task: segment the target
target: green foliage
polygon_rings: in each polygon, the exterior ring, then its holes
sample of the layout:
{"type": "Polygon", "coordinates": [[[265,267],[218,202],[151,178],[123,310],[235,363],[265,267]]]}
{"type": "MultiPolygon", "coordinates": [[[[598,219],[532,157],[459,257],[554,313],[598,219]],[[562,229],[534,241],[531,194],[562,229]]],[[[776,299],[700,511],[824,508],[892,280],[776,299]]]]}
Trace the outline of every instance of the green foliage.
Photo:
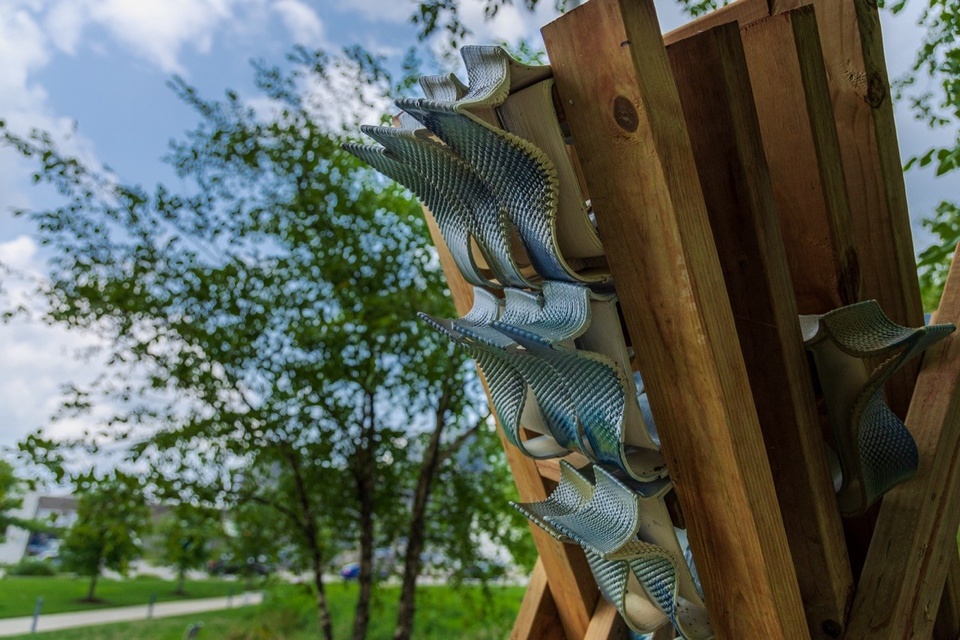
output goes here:
{"type": "MultiPolygon", "coordinates": [[[[369,105],[386,104],[383,96],[396,86],[377,58],[357,49],[339,57],[297,48],[286,67],[256,66],[256,84],[271,106],[258,111],[233,91],[220,100],[207,100],[179,78],[171,86],[200,119],[197,127],[172,144],[167,160],[182,181],[178,190],[161,185],[151,192],[61,154],[44,133],[22,138],[0,128],[1,140],[37,164],[36,180],[60,191],[62,207],[18,213],[34,223],[41,243],[52,247],[49,279],[37,289],[44,321],[101,335],[110,372],[87,387],[70,389],[61,416],[105,406],[115,409],[100,431],[71,444],[87,455],[99,453],[101,441],[129,443],[129,461],[152,467],[151,489],[160,499],[244,510],[255,506],[273,541],[294,549],[295,569],[314,570],[345,548],[399,546],[409,523],[409,500],[440,398],[445,398],[442,446],[459,448],[483,467],[447,455],[441,470],[447,490],[440,492],[432,508],[459,514],[436,521],[431,540],[458,539],[452,549],[461,565],[470,565],[483,532],[498,540],[519,524],[502,499],[506,466],[502,454],[489,455],[497,439],[489,427],[464,440],[477,420],[481,392],[470,364],[417,318],[417,312],[454,316],[419,203],[341,149],[347,131],[357,131],[353,102],[328,99],[344,81],[359,88],[356,95],[369,105]]],[[[22,452],[65,478],[65,450],[37,435],[21,447],[22,452]]]]}
{"type": "Polygon", "coordinates": [[[23,559],[18,564],[11,567],[7,570],[7,575],[14,576],[27,576],[46,577],[55,576],[57,572],[51,563],[43,561],[36,560],[23,559]]]}
{"type": "Polygon", "coordinates": [[[182,591],[184,576],[187,570],[203,568],[211,556],[213,545],[224,535],[220,523],[220,513],[216,510],[200,507],[187,503],[179,503],[169,512],[159,526],[160,532],[163,538],[164,561],[177,570],[179,577],[178,591],[182,591]]]}
{"type": "MultiPolygon", "coordinates": [[[[941,143],[908,160],[905,168],[932,167],[938,177],[955,172],[960,166],[960,66],[960,0],[911,0],[923,6],[919,23],[926,30],[921,47],[917,53],[910,73],[898,81],[897,88],[900,97],[909,101],[915,117],[932,128],[942,130],[941,143]]],[[[937,205],[931,217],[925,219],[923,223],[936,237],[935,244],[920,254],[919,262],[922,294],[925,308],[933,311],[939,302],[946,274],[960,235],[960,207],[956,201],[944,200],[937,205]]],[[[903,11],[909,0],[899,0],[890,7],[895,14],[903,11]]]]}
{"type": "Polygon", "coordinates": [[[17,477],[13,465],[0,458],[0,542],[4,541],[7,528],[12,526],[21,528],[32,529],[36,528],[36,524],[14,516],[13,512],[21,507],[23,498],[22,492],[26,482],[17,477]]]}
{"type": "MultiPolygon", "coordinates": [[[[204,625],[200,638],[242,640],[313,640],[317,636],[312,624],[313,594],[307,586],[278,585],[269,589],[263,605],[175,617],[105,625],[18,636],[26,640],[181,640],[187,625],[200,622],[204,625]]],[[[446,640],[453,637],[468,640],[492,640],[507,637],[523,596],[524,588],[492,586],[487,591],[475,586],[465,586],[458,589],[439,586],[418,588],[422,605],[414,635],[419,640],[446,640]]],[[[329,587],[331,606],[338,637],[349,637],[351,610],[356,597],[356,585],[336,583],[329,587]]],[[[396,587],[384,587],[380,593],[371,624],[370,637],[374,640],[390,640],[395,614],[396,587]]]]}
{"type": "MultiPolygon", "coordinates": [[[[148,575],[139,575],[133,578],[117,580],[102,578],[97,583],[97,602],[88,602],[81,600],[89,587],[89,579],[61,573],[54,577],[6,576],[0,580],[0,619],[32,615],[38,597],[44,598],[43,613],[48,614],[77,611],[87,611],[113,607],[146,605],[154,593],[159,603],[181,600],[185,597],[174,593],[175,584],[168,580],[148,575]]],[[[217,580],[213,579],[193,580],[187,579],[185,586],[190,598],[224,597],[231,593],[238,594],[241,586],[235,581],[217,580]]]]}
{"type": "Polygon", "coordinates": [[[90,476],[82,480],[77,493],[77,518],[64,537],[60,552],[63,568],[91,578],[91,587],[87,597],[92,600],[97,577],[105,567],[123,573],[127,571],[130,562],[138,557],[140,549],[140,538],[150,527],[150,511],[145,502],[141,481],[131,476],[116,472],[100,480],[90,476]]]}

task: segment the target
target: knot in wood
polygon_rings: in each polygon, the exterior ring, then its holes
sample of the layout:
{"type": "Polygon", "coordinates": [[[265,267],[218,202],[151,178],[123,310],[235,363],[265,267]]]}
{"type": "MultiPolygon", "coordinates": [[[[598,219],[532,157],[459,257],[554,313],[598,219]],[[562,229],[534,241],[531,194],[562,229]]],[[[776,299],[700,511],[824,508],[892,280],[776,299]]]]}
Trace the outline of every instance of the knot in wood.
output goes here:
{"type": "Polygon", "coordinates": [[[618,96],[614,99],[613,106],[613,112],[614,118],[618,126],[628,132],[632,132],[636,131],[639,125],[639,116],[635,107],[630,100],[623,96],[618,96]]]}
{"type": "Polygon", "coordinates": [[[885,101],[887,94],[887,84],[879,73],[875,72],[870,74],[867,84],[866,102],[873,108],[877,108],[885,101]]]}

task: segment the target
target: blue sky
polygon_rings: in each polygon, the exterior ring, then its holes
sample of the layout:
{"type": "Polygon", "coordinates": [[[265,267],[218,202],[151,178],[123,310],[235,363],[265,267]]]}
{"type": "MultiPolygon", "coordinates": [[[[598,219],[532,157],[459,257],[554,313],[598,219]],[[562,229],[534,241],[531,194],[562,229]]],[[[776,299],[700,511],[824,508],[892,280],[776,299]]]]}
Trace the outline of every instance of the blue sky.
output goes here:
{"type": "MultiPolygon", "coordinates": [[[[0,0],[0,117],[20,132],[35,126],[52,132],[69,150],[92,162],[110,165],[124,181],[152,185],[159,181],[177,184],[170,170],[161,161],[169,141],[195,124],[194,114],[176,99],[165,83],[174,74],[181,74],[206,96],[219,97],[228,86],[252,98],[250,59],[279,62],[294,44],[333,49],[356,43],[397,60],[415,40],[415,30],[407,21],[414,4],[407,0],[0,0]]],[[[12,444],[26,433],[44,425],[56,404],[59,386],[67,381],[88,379],[100,369],[96,363],[82,363],[72,357],[73,350],[92,343],[92,338],[23,323],[0,327],[0,446],[12,444]]],[[[0,260],[42,276],[43,253],[32,239],[28,225],[11,217],[9,207],[42,206],[51,197],[30,188],[29,168],[6,149],[0,149],[0,260]]],[[[525,37],[539,44],[538,28],[553,17],[552,0],[543,0],[536,16],[510,6],[503,9],[493,23],[483,20],[480,0],[462,0],[462,17],[475,32],[472,42],[513,41],[525,37]]],[[[885,41],[890,72],[895,75],[906,71],[923,33],[915,26],[916,10],[897,16],[884,15],[885,41]]],[[[957,178],[934,179],[928,171],[907,174],[908,195],[915,223],[940,200],[957,194],[957,178]]],[[[898,107],[898,126],[904,158],[931,146],[937,136],[911,120],[905,108],[898,107]]],[[[674,1],[657,0],[662,27],[667,31],[685,21],[674,1]]],[[[54,434],[78,433],[88,421],[71,419],[54,427],[54,434]]],[[[929,241],[924,234],[915,232],[918,247],[929,241]]]]}

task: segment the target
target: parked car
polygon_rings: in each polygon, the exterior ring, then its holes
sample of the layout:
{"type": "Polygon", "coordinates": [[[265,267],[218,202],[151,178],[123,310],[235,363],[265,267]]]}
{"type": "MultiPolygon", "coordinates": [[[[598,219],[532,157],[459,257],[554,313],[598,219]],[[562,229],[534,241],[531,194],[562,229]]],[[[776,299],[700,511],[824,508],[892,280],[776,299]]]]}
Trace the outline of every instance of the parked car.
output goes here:
{"type": "Polygon", "coordinates": [[[219,559],[209,561],[207,565],[207,572],[211,575],[247,575],[254,574],[260,576],[265,576],[272,572],[272,567],[265,562],[263,558],[249,557],[244,562],[230,554],[222,554],[219,559]]]}
{"type": "MultiPolygon", "coordinates": [[[[396,566],[395,553],[392,549],[386,548],[380,548],[375,550],[374,559],[374,567],[376,574],[379,579],[386,579],[393,573],[396,566]]],[[[359,578],[360,566],[359,562],[350,562],[342,567],[339,572],[340,577],[346,580],[355,580],[359,578]]]]}

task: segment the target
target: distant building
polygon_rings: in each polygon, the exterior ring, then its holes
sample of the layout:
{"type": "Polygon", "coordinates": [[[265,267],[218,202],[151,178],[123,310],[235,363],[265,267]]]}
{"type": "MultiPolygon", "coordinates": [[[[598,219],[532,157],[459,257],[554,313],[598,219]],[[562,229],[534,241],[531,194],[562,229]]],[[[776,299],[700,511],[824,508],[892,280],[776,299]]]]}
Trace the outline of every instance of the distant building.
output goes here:
{"type": "MultiPolygon", "coordinates": [[[[21,507],[12,514],[17,518],[42,522],[57,527],[69,527],[76,518],[76,499],[71,496],[42,495],[34,491],[24,495],[21,507]]],[[[0,564],[17,564],[27,555],[40,556],[49,552],[52,547],[58,545],[57,536],[45,533],[32,533],[16,527],[8,527],[5,533],[5,539],[0,544],[0,564]]]]}

